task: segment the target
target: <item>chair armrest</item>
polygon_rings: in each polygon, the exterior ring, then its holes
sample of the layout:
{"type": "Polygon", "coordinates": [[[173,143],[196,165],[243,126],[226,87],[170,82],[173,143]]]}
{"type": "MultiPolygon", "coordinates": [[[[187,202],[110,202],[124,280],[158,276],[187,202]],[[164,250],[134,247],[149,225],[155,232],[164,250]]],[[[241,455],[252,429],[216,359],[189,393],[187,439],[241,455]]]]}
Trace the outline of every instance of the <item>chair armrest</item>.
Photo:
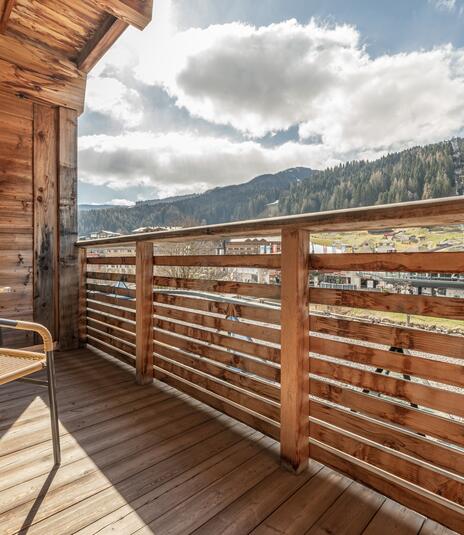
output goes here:
{"type": "Polygon", "coordinates": [[[50,352],[54,350],[53,340],[51,335],[48,329],[42,325],[37,323],[24,321],[19,321],[4,319],[0,318],[0,327],[34,332],[38,334],[43,338],[44,352],[50,352]]]}

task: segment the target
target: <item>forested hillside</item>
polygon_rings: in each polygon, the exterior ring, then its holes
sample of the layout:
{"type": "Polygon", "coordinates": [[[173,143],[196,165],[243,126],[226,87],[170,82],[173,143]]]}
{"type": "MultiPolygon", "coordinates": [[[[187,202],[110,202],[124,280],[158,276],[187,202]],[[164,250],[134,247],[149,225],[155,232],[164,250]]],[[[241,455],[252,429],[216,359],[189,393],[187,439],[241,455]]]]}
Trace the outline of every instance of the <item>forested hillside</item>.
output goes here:
{"type": "Polygon", "coordinates": [[[312,172],[310,169],[300,167],[286,170],[279,173],[259,176],[244,184],[215,188],[199,195],[188,197],[184,199],[173,198],[172,203],[167,199],[155,204],[148,202],[142,202],[131,208],[123,207],[85,211],[79,213],[79,231],[80,235],[103,229],[118,232],[128,233],[137,228],[149,226],[180,226],[196,224],[207,224],[254,218],[266,211],[272,212],[277,210],[277,206],[267,206],[279,199],[284,192],[289,192],[291,185],[310,176],[312,172]]]}
{"type": "Polygon", "coordinates": [[[272,175],[264,175],[244,184],[217,188],[196,196],[154,205],[143,203],[131,208],[120,207],[80,212],[80,235],[102,229],[127,233],[138,227],[164,225],[180,225],[193,222],[207,224],[270,216],[417,200],[462,194],[464,183],[460,169],[464,167],[460,155],[464,150],[464,140],[456,139],[422,147],[417,147],[383,157],[375,161],[355,161],[322,171],[313,171],[307,168],[294,168],[272,175]]]}
{"type": "Polygon", "coordinates": [[[421,147],[417,147],[397,153],[390,154],[372,162],[359,161],[346,163],[331,169],[315,172],[310,179],[291,186],[290,191],[281,197],[279,205],[281,214],[289,214],[401,202],[450,196],[455,195],[460,185],[456,180],[460,166],[459,152],[464,150],[464,140],[459,139],[421,147]]]}

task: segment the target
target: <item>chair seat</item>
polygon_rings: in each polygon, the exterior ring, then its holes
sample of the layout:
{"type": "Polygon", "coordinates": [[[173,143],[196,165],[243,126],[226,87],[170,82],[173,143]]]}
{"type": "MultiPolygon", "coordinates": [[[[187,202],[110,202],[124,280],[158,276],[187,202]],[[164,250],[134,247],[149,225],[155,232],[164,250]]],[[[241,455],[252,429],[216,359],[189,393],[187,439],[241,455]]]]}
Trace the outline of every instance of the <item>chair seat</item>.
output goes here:
{"type": "Polygon", "coordinates": [[[6,349],[0,348],[0,384],[4,384],[36,372],[42,370],[46,365],[46,357],[44,354],[20,350],[6,349]]]}

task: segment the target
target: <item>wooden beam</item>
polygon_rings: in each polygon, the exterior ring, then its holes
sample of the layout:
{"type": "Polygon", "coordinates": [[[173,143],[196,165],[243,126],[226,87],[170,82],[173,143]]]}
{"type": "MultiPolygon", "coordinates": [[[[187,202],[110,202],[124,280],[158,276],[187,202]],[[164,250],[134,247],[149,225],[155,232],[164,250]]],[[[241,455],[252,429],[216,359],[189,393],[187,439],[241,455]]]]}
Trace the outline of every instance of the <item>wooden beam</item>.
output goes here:
{"type": "Polygon", "coordinates": [[[57,294],[58,253],[57,188],[58,181],[57,172],[57,156],[58,152],[57,139],[57,109],[35,103],[34,108],[33,131],[33,172],[34,194],[34,292],[33,313],[34,319],[49,329],[55,340],[57,333],[57,302],[54,298],[57,294]]]}
{"type": "Polygon", "coordinates": [[[59,311],[59,349],[64,350],[77,348],[79,344],[79,274],[78,251],[75,245],[77,238],[77,113],[73,109],[59,108],[58,114],[59,144],[58,163],[59,199],[58,208],[59,230],[59,299],[58,303],[59,311]]]}
{"type": "Polygon", "coordinates": [[[312,269],[322,271],[372,271],[438,273],[464,273],[464,252],[397,252],[395,253],[346,253],[312,254],[310,260],[312,269]]]}
{"type": "Polygon", "coordinates": [[[137,244],[136,251],[136,380],[138,384],[147,384],[153,382],[153,245],[149,242],[146,242],[137,244]]]}
{"type": "Polygon", "coordinates": [[[4,6],[2,15],[0,21],[0,33],[4,33],[8,24],[9,19],[14,6],[16,2],[16,0],[6,0],[4,6]]]}
{"type": "Polygon", "coordinates": [[[93,36],[85,45],[79,54],[76,61],[78,69],[84,72],[89,72],[115,42],[128,26],[126,22],[115,17],[109,14],[105,20],[93,36]]]}
{"type": "Polygon", "coordinates": [[[151,20],[152,16],[152,0],[94,0],[96,4],[119,19],[141,30],[143,30],[151,20]]]}
{"type": "Polygon", "coordinates": [[[14,37],[0,34],[0,88],[12,93],[44,103],[49,103],[74,109],[80,113],[83,111],[86,80],[86,74],[80,71],[75,64],[62,57],[58,57],[52,52],[32,45],[19,37],[14,37]]]}
{"type": "Polygon", "coordinates": [[[308,379],[309,369],[309,310],[308,306],[309,288],[308,274],[309,234],[306,230],[282,230],[282,247],[281,312],[281,462],[285,467],[298,473],[306,469],[308,465],[308,453],[309,383],[308,379]]]}

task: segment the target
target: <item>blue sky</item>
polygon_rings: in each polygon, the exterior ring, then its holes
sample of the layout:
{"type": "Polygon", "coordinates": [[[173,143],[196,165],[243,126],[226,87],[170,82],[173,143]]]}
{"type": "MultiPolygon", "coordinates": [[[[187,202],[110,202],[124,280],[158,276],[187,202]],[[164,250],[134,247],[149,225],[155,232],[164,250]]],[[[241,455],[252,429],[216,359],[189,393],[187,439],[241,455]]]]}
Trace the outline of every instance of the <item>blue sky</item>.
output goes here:
{"type": "Polygon", "coordinates": [[[464,119],[464,2],[460,0],[354,1],[312,0],[156,0],[152,24],[142,33],[130,28],[89,75],[86,110],[80,119],[79,158],[79,203],[130,204],[137,200],[203,191],[212,187],[245,181],[259,174],[301,165],[319,169],[356,158],[374,159],[388,152],[461,135],[464,119]]]}

